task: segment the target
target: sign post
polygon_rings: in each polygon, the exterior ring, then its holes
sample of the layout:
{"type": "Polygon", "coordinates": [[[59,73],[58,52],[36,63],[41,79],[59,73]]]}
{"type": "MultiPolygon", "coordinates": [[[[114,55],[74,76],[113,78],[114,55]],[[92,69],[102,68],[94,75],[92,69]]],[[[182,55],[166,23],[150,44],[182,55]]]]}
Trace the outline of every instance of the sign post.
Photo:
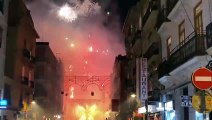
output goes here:
{"type": "Polygon", "coordinates": [[[208,69],[204,67],[198,69],[193,73],[192,78],[192,82],[195,87],[201,90],[201,95],[200,93],[201,99],[201,106],[200,111],[203,112],[203,119],[206,120],[206,110],[207,112],[206,108],[207,108],[206,104],[206,100],[205,96],[206,98],[205,94],[207,93],[204,91],[212,87],[212,71],[211,71],[208,69]]]}
{"type": "Polygon", "coordinates": [[[147,88],[148,84],[147,77],[148,79],[147,70],[147,58],[141,58],[140,63],[141,72],[140,77],[140,83],[141,89],[140,87],[141,95],[141,100],[142,104],[144,103],[146,110],[146,116],[145,120],[149,119],[148,118],[148,90],[147,88]]]}
{"type": "Polygon", "coordinates": [[[212,86],[212,72],[208,69],[204,67],[198,69],[193,73],[192,78],[192,82],[194,85],[196,87],[201,90],[205,90],[211,88],[212,86]]]}

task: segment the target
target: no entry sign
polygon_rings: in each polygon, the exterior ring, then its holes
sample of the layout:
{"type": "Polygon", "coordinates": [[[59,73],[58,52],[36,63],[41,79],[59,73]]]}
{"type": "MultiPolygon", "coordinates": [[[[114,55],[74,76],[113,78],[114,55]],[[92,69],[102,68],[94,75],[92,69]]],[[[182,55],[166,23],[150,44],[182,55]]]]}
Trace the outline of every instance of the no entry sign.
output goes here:
{"type": "Polygon", "coordinates": [[[212,87],[212,71],[211,71],[208,69],[203,67],[198,69],[193,73],[192,77],[192,81],[194,85],[195,86],[200,89],[203,90],[204,90],[208,89],[212,87]]]}

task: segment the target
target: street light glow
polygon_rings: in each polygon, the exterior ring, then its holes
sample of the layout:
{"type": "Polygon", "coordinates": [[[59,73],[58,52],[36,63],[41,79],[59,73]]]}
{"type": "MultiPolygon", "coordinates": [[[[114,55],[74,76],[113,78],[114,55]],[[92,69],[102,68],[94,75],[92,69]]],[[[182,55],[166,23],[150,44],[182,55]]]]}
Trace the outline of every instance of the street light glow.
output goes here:
{"type": "Polygon", "coordinates": [[[93,47],[91,45],[89,48],[89,52],[93,52],[93,47]]]}
{"type": "Polygon", "coordinates": [[[131,97],[134,98],[137,96],[135,94],[131,94],[131,97]]]}
{"type": "Polygon", "coordinates": [[[75,46],[74,43],[71,43],[70,46],[73,47],[75,46]]]}
{"type": "Polygon", "coordinates": [[[35,101],[34,100],[30,103],[35,104],[35,101]]]}

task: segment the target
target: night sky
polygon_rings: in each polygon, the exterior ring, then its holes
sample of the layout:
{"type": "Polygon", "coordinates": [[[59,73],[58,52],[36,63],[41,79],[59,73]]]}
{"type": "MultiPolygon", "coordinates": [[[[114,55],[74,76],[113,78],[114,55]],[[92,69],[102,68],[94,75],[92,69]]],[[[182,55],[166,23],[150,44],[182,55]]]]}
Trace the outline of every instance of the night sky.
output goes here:
{"type": "Polygon", "coordinates": [[[128,11],[130,8],[131,7],[136,4],[138,0],[118,0],[118,7],[120,11],[120,19],[123,24],[124,21],[128,11]]]}

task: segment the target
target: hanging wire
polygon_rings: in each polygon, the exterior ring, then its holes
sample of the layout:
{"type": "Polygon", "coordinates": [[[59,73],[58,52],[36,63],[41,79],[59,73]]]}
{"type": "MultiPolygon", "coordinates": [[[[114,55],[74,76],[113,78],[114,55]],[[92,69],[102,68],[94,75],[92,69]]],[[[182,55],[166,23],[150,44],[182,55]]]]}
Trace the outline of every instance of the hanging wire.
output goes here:
{"type": "Polygon", "coordinates": [[[190,18],[183,4],[182,0],[180,0],[181,3],[184,10],[189,21],[193,29],[195,30],[190,18]]]}

